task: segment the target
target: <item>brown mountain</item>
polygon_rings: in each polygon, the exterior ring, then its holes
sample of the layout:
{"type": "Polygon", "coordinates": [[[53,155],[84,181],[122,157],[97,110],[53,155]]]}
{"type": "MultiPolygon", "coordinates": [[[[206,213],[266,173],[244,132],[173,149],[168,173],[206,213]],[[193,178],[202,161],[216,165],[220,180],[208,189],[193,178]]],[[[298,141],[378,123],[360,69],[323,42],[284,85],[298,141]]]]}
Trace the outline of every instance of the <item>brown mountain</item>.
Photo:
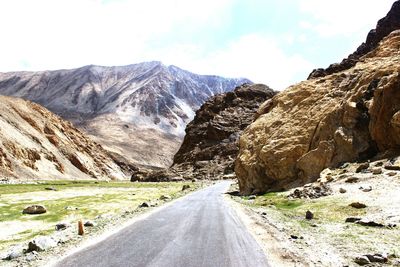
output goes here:
{"type": "Polygon", "coordinates": [[[94,142],[77,129],[69,122],[65,121],[41,106],[37,104],[17,98],[0,96],[0,176],[2,180],[53,179],[126,179],[126,176],[121,168],[100,145],[94,142]]]}
{"type": "Polygon", "coordinates": [[[217,95],[206,101],[196,113],[194,119],[190,122],[186,128],[186,134],[183,142],[180,148],[174,157],[174,162],[171,171],[186,178],[199,178],[220,179],[225,174],[233,173],[234,161],[238,152],[238,139],[243,130],[252,122],[259,105],[277,93],[265,85],[259,84],[250,85],[245,84],[236,88],[233,92],[229,92],[217,95]]]}
{"type": "MultiPolygon", "coordinates": [[[[282,189],[317,180],[322,169],[329,167],[336,167],[345,162],[367,159],[382,155],[398,154],[400,143],[400,31],[393,31],[380,42],[375,49],[358,58],[356,64],[318,77],[313,78],[290,87],[265,103],[259,111],[261,116],[245,130],[240,140],[240,150],[235,169],[240,185],[241,193],[248,194],[282,189]]],[[[397,1],[386,18],[379,21],[376,32],[377,40],[381,38],[381,26],[386,23],[396,28],[400,25],[388,23],[394,18],[400,18],[399,0],[397,1]]],[[[371,32],[368,39],[372,38],[371,32]]]]}

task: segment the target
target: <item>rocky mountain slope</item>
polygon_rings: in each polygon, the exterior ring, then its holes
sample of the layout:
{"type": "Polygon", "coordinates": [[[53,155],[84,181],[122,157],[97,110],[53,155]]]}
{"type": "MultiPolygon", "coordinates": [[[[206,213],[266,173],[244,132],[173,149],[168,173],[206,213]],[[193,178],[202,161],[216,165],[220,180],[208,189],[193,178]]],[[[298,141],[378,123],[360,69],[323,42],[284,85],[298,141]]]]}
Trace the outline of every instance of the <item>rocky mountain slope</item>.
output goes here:
{"type": "Polygon", "coordinates": [[[0,178],[6,181],[10,179],[22,180],[31,179],[126,179],[124,172],[101,146],[88,138],[69,122],[63,120],[38,104],[16,98],[0,96],[0,178]]]}
{"type": "MultiPolygon", "coordinates": [[[[241,193],[248,194],[283,189],[316,180],[324,168],[337,166],[345,162],[367,159],[383,153],[397,153],[400,146],[400,75],[400,31],[394,31],[382,40],[378,47],[360,58],[354,67],[322,77],[308,80],[292,86],[265,103],[259,110],[261,116],[245,130],[240,140],[240,150],[235,169],[240,182],[241,193]]],[[[400,17],[398,6],[400,2],[396,2],[388,16],[393,16],[393,11],[400,17]]]]}
{"type": "Polygon", "coordinates": [[[178,148],[183,137],[186,124],[193,118],[194,112],[211,96],[231,90],[237,86],[249,81],[245,79],[230,79],[214,76],[197,75],[173,66],[166,66],[159,62],[147,62],[128,66],[116,67],[86,66],[78,69],[34,72],[16,72],[0,74],[0,94],[21,97],[41,104],[65,119],[69,120],[86,132],[90,134],[107,149],[123,156],[134,162],[159,166],[168,166],[172,161],[172,157],[178,148]]]}
{"type": "Polygon", "coordinates": [[[256,112],[261,103],[277,94],[266,85],[258,84],[251,85],[245,84],[236,88],[233,92],[229,92],[217,95],[208,100],[196,113],[195,118],[190,122],[186,128],[186,134],[183,142],[180,148],[174,157],[174,162],[171,170],[181,174],[186,177],[200,178],[221,179],[223,175],[233,173],[234,161],[238,152],[238,139],[243,130],[253,121],[256,112]]]}

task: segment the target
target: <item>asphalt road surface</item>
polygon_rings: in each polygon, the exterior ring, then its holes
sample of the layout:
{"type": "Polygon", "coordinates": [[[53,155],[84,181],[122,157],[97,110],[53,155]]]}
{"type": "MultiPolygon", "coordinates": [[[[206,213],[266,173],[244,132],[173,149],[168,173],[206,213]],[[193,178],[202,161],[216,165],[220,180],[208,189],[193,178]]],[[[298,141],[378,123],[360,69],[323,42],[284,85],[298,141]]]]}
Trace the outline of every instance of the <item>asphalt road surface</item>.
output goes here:
{"type": "Polygon", "coordinates": [[[145,219],[138,221],[97,244],[93,245],[67,257],[55,265],[64,267],[75,266],[115,267],[119,266],[158,267],[225,267],[229,266],[236,267],[254,267],[269,266],[262,250],[237,216],[235,212],[225,200],[223,195],[229,187],[230,182],[224,181],[185,197],[151,215],[145,219]]]}

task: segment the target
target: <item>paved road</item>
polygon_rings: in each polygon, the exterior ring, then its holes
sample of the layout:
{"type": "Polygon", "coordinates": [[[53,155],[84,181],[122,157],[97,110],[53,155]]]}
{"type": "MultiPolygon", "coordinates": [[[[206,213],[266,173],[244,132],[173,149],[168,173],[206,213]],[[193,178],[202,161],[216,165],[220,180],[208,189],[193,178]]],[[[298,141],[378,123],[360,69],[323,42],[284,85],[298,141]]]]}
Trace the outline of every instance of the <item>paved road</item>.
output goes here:
{"type": "Polygon", "coordinates": [[[91,266],[100,267],[104,266],[159,267],[223,267],[227,266],[238,267],[249,267],[268,266],[265,256],[259,246],[241,222],[235,212],[223,198],[223,194],[229,188],[230,182],[224,181],[194,193],[151,215],[145,219],[137,222],[99,243],[73,254],[59,262],[56,266],[68,267],[73,266],[91,266]]]}

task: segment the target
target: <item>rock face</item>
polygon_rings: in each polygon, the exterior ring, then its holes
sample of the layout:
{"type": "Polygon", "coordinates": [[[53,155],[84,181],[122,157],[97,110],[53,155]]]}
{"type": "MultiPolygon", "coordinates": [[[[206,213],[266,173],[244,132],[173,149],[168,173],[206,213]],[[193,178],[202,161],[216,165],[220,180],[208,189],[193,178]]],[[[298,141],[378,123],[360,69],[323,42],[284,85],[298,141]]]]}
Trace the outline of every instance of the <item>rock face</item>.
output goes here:
{"type": "Polygon", "coordinates": [[[366,41],[359,46],[356,51],[347,57],[348,58],[343,59],[341,63],[332,64],[328,68],[324,69],[321,68],[313,70],[308,79],[322,77],[338,72],[346,70],[356,65],[360,58],[376,48],[381,40],[395,30],[400,29],[400,1],[396,1],[393,5],[387,16],[378,21],[376,28],[371,30],[368,35],[366,41]]]}
{"type": "Polygon", "coordinates": [[[22,72],[0,73],[0,94],[25,98],[40,104],[66,119],[90,135],[107,149],[123,156],[133,162],[165,167],[171,165],[173,155],[177,150],[183,137],[186,124],[193,118],[194,112],[211,96],[231,90],[237,86],[249,81],[245,79],[230,79],[214,76],[197,75],[173,66],[166,66],[159,62],[148,62],[126,66],[117,67],[87,66],[77,69],[36,72],[22,72]]]}
{"type": "Polygon", "coordinates": [[[235,170],[239,180],[241,192],[247,194],[281,189],[302,184],[316,180],[323,168],[339,166],[341,163],[371,158],[381,152],[399,151],[400,142],[400,31],[394,31],[382,41],[378,47],[359,59],[358,63],[352,68],[323,77],[309,80],[290,87],[265,103],[260,110],[260,117],[245,130],[240,140],[240,151],[236,164],[235,170]]]}
{"type": "Polygon", "coordinates": [[[126,175],[104,149],[66,121],[37,104],[16,98],[0,96],[0,178],[10,179],[89,179],[93,178],[102,179],[127,179],[126,175]]]}
{"type": "Polygon", "coordinates": [[[223,174],[233,173],[234,161],[238,153],[238,140],[239,136],[242,132],[253,120],[257,110],[261,103],[274,96],[277,93],[265,85],[258,84],[252,85],[246,84],[236,88],[233,92],[229,92],[215,96],[202,105],[200,109],[196,112],[195,118],[190,122],[186,128],[186,135],[182,144],[179,150],[174,157],[174,162],[171,170],[182,175],[187,179],[192,178],[202,178],[221,179],[223,174]]]}

